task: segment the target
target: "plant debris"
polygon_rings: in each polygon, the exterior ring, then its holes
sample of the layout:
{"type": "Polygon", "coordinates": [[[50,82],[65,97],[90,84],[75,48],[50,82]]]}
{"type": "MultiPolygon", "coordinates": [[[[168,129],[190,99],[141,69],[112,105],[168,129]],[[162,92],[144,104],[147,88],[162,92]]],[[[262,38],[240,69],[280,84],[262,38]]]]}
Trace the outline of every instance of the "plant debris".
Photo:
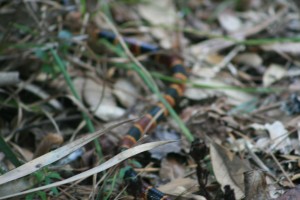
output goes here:
{"type": "MultiPolygon", "coordinates": [[[[11,197],[26,199],[139,199],[160,199],[166,194],[172,199],[226,200],[243,199],[298,200],[300,195],[300,127],[299,123],[300,103],[300,72],[299,68],[300,42],[300,5],[298,1],[228,0],[145,1],[133,0],[114,1],[36,0],[0,0],[0,7],[0,199],[11,197]],[[148,110],[161,100],[160,92],[170,89],[169,84],[185,86],[175,90],[177,95],[182,91],[182,96],[173,109],[163,110],[171,114],[155,128],[158,116],[148,116],[150,123],[145,127],[135,127],[143,137],[131,148],[120,152],[120,144],[135,119],[146,119],[148,110]],[[174,79],[170,74],[170,69],[156,62],[173,54],[182,60],[187,73],[172,64],[172,73],[188,76],[187,80],[174,79]],[[155,62],[153,52],[145,53],[143,47],[154,49],[160,57],[155,62]],[[112,37],[104,39],[100,37],[100,30],[112,37]]],[[[176,98],[172,96],[167,97],[169,103],[176,98]]]]}

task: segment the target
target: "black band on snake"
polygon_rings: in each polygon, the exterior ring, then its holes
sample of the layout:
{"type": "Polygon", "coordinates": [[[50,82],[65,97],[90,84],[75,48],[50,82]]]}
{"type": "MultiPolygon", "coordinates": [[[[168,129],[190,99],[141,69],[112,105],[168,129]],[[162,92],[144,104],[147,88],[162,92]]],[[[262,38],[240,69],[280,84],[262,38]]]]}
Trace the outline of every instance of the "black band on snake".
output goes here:
{"type": "MultiPolygon", "coordinates": [[[[158,53],[160,49],[155,46],[150,44],[137,41],[133,39],[128,38],[124,38],[124,40],[133,54],[151,53],[150,58],[159,63],[169,68],[172,74],[172,77],[181,81],[185,81],[187,78],[187,73],[183,65],[183,60],[176,55],[162,55],[158,53]]],[[[132,147],[142,138],[145,133],[145,130],[149,131],[152,129],[162,120],[169,114],[163,103],[159,102],[151,108],[145,116],[140,119],[131,127],[126,135],[122,139],[120,147],[120,151],[128,149],[132,147]]],[[[161,192],[154,188],[144,183],[140,184],[136,172],[131,169],[126,172],[125,178],[128,184],[136,184],[141,187],[141,191],[134,195],[139,196],[147,200],[166,200],[170,198],[161,192]]],[[[176,83],[172,83],[166,90],[163,95],[167,102],[173,107],[177,104],[184,91],[184,84],[176,83]]],[[[97,34],[97,38],[105,39],[114,44],[118,44],[119,42],[118,38],[112,32],[106,31],[98,31],[97,34]]]]}

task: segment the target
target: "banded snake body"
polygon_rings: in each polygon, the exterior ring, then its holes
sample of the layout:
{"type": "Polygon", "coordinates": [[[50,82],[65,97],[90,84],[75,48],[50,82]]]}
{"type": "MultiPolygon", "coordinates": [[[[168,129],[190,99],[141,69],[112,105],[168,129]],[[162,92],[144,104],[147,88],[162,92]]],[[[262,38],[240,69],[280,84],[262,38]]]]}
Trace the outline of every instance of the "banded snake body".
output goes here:
{"type": "MultiPolygon", "coordinates": [[[[130,38],[124,38],[124,40],[131,52],[136,55],[146,53],[151,53],[150,58],[151,59],[158,63],[168,67],[172,73],[172,77],[176,79],[184,82],[187,78],[187,74],[186,70],[183,65],[183,59],[176,55],[170,55],[160,54],[159,51],[160,49],[156,46],[147,43],[139,42],[130,38]]],[[[168,111],[165,106],[162,102],[159,102],[151,108],[146,115],[145,115],[136,122],[135,122],[121,141],[120,150],[121,151],[128,149],[134,146],[144,135],[146,131],[150,131],[152,129],[162,120],[168,115],[168,111]]],[[[144,183],[137,177],[137,173],[131,168],[125,172],[125,178],[129,184],[135,184],[141,187],[140,191],[135,191],[135,195],[142,199],[149,200],[168,200],[171,198],[156,189],[155,188],[144,183]]],[[[180,98],[183,94],[185,88],[184,84],[180,83],[171,83],[163,94],[163,96],[168,103],[173,107],[177,104],[180,98]]],[[[96,34],[97,39],[105,39],[114,44],[120,43],[115,34],[109,31],[98,31],[96,34]]]]}

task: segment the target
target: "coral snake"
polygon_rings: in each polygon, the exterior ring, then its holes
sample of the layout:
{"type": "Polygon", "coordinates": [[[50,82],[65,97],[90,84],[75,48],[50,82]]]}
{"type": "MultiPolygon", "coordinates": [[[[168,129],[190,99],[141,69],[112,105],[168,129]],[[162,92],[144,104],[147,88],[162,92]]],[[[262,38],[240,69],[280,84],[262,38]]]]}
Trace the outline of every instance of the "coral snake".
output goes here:
{"type": "MultiPolygon", "coordinates": [[[[146,53],[151,53],[150,58],[156,62],[168,67],[170,69],[173,78],[180,80],[184,82],[187,78],[187,73],[183,65],[183,59],[176,55],[168,55],[159,53],[160,49],[156,46],[146,43],[140,42],[130,38],[124,38],[125,43],[127,44],[132,53],[136,55],[146,53]]],[[[151,108],[146,115],[133,124],[126,135],[122,138],[120,150],[121,151],[128,149],[132,147],[142,138],[146,131],[149,131],[155,127],[157,123],[164,119],[168,114],[168,112],[163,103],[159,102],[151,108]]],[[[143,199],[150,200],[166,200],[171,198],[159,191],[153,187],[141,182],[134,170],[130,168],[125,174],[125,179],[127,179],[128,184],[137,185],[137,187],[141,187],[140,191],[135,191],[135,195],[143,199]]],[[[173,107],[177,104],[180,98],[183,94],[185,86],[181,83],[171,83],[163,94],[166,101],[173,107]]],[[[117,44],[119,41],[115,34],[109,31],[97,31],[97,39],[105,39],[114,44],[117,44]]]]}

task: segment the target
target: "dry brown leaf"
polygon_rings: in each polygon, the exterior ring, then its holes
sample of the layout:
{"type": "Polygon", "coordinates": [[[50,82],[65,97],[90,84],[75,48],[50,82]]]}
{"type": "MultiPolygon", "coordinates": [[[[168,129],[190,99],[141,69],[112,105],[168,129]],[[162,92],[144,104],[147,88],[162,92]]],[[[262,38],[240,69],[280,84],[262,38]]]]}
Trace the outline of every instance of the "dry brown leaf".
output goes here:
{"type": "Polygon", "coordinates": [[[234,45],[234,42],[221,38],[214,38],[212,39],[206,40],[197,44],[193,45],[192,44],[189,48],[191,53],[192,52],[195,56],[205,56],[209,54],[216,53],[220,51],[233,45],[234,45]]]}
{"type": "MultiPolygon", "coordinates": [[[[144,4],[140,4],[138,7],[138,11],[141,16],[151,24],[156,26],[159,25],[173,26],[175,24],[176,20],[176,10],[174,4],[174,2],[170,0],[166,0],[162,1],[148,1],[148,2],[144,4]]],[[[171,45],[170,35],[165,31],[159,28],[151,28],[151,33],[161,41],[161,46],[165,48],[169,48],[173,45],[171,45]]]]}
{"type": "Polygon", "coordinates": [[[215,77],[217,73],[216,74],[216,70],[213,70],[215,69],[209,66],[201,66],[203,65],[199,63],[195,63],[195,65],[193,67],[192,72],[193,74],[199,76],[197,77],[209,78],[213,78],[215,77]]]}
{"type": "Polygon", "coordinates": [[[128,80],[124,79],[119,79],[114,85],[114,89],[113,91],[116,96],[122,105],[128,108],[129,107],[133,106],[136,102],[136,99],[138,95],[138,91],[136,87],[128,80]]]}
{"type": "Polygon", "coordinates": [[[213,142],[212,142],[210,146],[210,155],[214,173],[217,180],[222,186],[223,189],[225,185],[229,185],[232,189],[234,189],[235,196],[238,200],[244,196],[244,188],[243,173],[250,170],[250,168],[246,163],[246,162],[242,160],[228,150],[213,142]]]}
{"type": "Polygon", "coordinates": [[[222,62],[224,60],[224,56],[214,53],[210,54],[203,56],[205,55],[198,56],[198,53],[196,53],[202,50],[198,49],[197,50],[198,46],[194,46],[194,48],[191,48],[191,53],[194,54],[195,57],[199,58],[200,62],[196,62],[192,68],[192,73],[200,77],[209,78],[214,78],[220,70],[216,69],[222,62]],[[203,64],[206,63],[208,64],[203,64]]]}
{"type": "Polygon", "coordinates": [[[270,148],[271,150],[273,149],[278,150],[284,154],[288,154],[292,149],[292,146],[291,141],[288,136],[288,129],[287,131],[281,121],[275,121],[274,123],[270,124],[265,124],[265,127],[266,129],[269,133],[271,141],[270,141],[272,144],[270,148]]]}
{"type": "Polygon", "coordinates": [[[267,185],[264,174],[261,170],[252,170],[244,173],[245,177],[245,200],[264,200],[268,199],[267,185]]]}
{"type": "Polygon", "coordinates": [[[234,58],[234,61],[238,63],[247,65],[252,66],[258,66],[262,65],[263,61],[261,57],[258,54],[254,53],[242,53],[238,55],[234,58]]]}
{"type": "Polygon", "coordinates": [[[2,195],[3,196],[4,196],[17,193],[33,187],[33,186],[38,183],[31,177],[26,177],[28,176],[9,182],[4,185],[1,185],[0,190],[0,199],[2,195]]]}
{"type": "Polygon", "coordinates": [[[164,158],[161,163],[161,167],[159,173],[160,177],[164,180],[171,180],[171,181],[178,178],[183,178],[185,174],[185,166],[181,163],[179,163],[176,159],[172,158],[164,158]]]}
{"type": "Polygon", "coordinates": [[[170,26],[175,23],[176,15],[176,9],[175,9],[173,1],[169,0],[166,0],[162,1],[149,1],[145,4],[141,4],[138,6],[138,10],[141,16],[152,24],[155,25],[161,25],[165,24],[170,26]]]}
{"type": "MultiPolygon", "coordinates": [[[[300,174],[296,174],[292,176],[291,180],[294,181],[298,181],[300,178],[300,174]]],[[[299,168],[299,165],[298,166],[299,168]]]]}
{"type": "Polygon", "coordinates": [[[211,64],[212,65],[217,65],[221,63],[224,59],[224,56],[216,53],[212,54],[207,55],[206,59],[205,57],[205,61],[211,64]]]}
{"type": "Polygon", "coordinates": [[[10,143],[11,147],[12,145],[16,152],[17,152],[22,156],[25,161],[29,161],[33,159],[34,153],[29,150],[25,148],[23,148],[19,146],[14,143],[10,143]]]}
{"type": "Polygon", "coordinates": [[[234,14],[236,13],[226,11],[219,14],[218,19],[221,25],[226,31],[230,33],[233,32],[237,31],[242,28],[242,23],[240,19],[234,14]]]}
{"type": "Polygon", "coordinates": [[[117,104],[115,98],[113,97],[111,88],[105,85],[97,83],[94,81],[90,79],[79,77],[74,80],[74,84],[78,94],[82,95],[82,97],[89,106],[92,111],[93,112],[94,112],[96,116],[105,121],[113,120],[122,116],[125,112],[126,111],[122,108],[117,106],[117,104]]]}
{"type": "Polygon", "coordinates": [[[264,74],[263,79],[263,85],[265,86],[269,86],[276,81],[277,81],[284,77],[286,73],[286,71],[282,66],[275,64],[271,64],[268,68],[264,74]]]}
{"type": "Polygon", "coordinates": [[[178,178],[180,179],[175,179],[175,180],[168,183],[159,187],[158,189],[164,193],[165,193],[172,196],[180,197],[180,199],[189,199],[202,200],[206,200],[206,198],[202,196],[191,194],[197,192],[199,187],[198,183],[196,180],[189,178],[178,178]]]}
{"type": "Polygon", "coordinates": [[[62,136],[58,134],[50,133],[44,137],[38,146],[35,152],[34,157],[35,158],[36,158],[43,155],[47,153],[55,148],[59,147],[63,142],[64,140],[62,136]]]}

